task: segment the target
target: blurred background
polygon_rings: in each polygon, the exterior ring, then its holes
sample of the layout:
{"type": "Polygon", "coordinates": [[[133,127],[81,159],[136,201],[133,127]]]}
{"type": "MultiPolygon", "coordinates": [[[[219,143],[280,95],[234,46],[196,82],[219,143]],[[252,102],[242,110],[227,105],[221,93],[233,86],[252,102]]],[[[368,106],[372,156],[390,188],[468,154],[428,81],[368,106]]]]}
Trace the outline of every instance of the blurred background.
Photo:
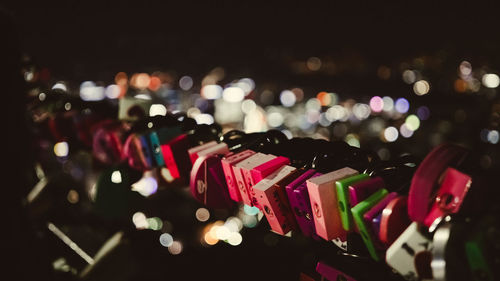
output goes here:
{"type": "Polygon", "coordinates": [[[94,187],[100,175],[111,171],[95,164],[89,150],[74,148],[71,144],[38,139],[37,122],[44,117],[28,106],[34,100],[43,100],[54,93],[76,97],[86,102],[98,102],[116,110],[118,97],[129,96],[145,99],[154,104],[149,113],[155,115],[166,111],[184,111],[200,124],[219,123],[226,132],[234,128],[254,133],[278,128],[289,137],[310,137],[345,141],[350,144],[377,153],[382,160],[407,152],[423,158],[430,149],[443,142],[455,142],[473,149],[479,156],[479,167],[485,171],[498,170],[500,57],[499,19],[493,3],[461,3],[449,1],[430,4],[416,2],[385,5],[379,2],[368,4],[327,1],[274,2],[268,3],[229,1],[73,1],[8,2],[1,5],[5,49],[2,53],[6,104],[13,104],[4,112],[10,145],[19,148],[8,152],[6,159],[13,159],[5,177],[18,173],[20,189],[6,190],[6,208],[10,214],[6,245],[12,254],[10,271],[28,279],[149,280],[190,280],[199,279],[240,280],[254,278],[265,280],[297,280],[300,272],[314,271],[313,263],[325,252],[335,251],[332,246],[298,237],[281,237],[270,232],[260,212],[241,206],[233,210],[207,210],[181,191],[161,187],[162,183],[134,190],[99,193],[94,187]],[[23,203],[44,178],[47,182],[37,205],[23,203]]]}

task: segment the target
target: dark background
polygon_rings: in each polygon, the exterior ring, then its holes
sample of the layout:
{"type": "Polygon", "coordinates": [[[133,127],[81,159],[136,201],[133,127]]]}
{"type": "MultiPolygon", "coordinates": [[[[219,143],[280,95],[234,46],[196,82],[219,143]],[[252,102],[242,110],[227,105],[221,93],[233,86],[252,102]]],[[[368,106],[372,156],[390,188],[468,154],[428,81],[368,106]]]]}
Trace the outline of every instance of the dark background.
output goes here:
{"type": "Polygon", "coordinates": [[[228,73],[253,75],[254,79],[287,80],[285,62],[289,57],[305,59],[311,56],[359,57],[373,64],[388,64],[403,59],[421,55],[433,55],[443,50],[457,59],[467,59],[481,63],[498,64],[498,56],[494,56],[499,46],[498,29],[500,21],[493,3],[450,1],[436,1],[432,3],[403,1],[391,5],[376,1],[367,5],[356,1],[278,1],[266,3],[253,1],[35,1],[28,3],[21,1],[6,5],[13,13],[18,27],[22,50],[32,56],[41,65],[48,67],[56,75],[68,80],[110,80],[117,71],[133,72],[158,69],[175,71],[179,73],[204,74],[214,67],[221,66],[226,68],[228,73]]]}
{"type": "MultiPolygon", "coordinates": [[[[353,96],[368,92],[396,93],[402,89],[402,84],[372,84],[378,65],[383,64],[391,66],[418,56],[446,53],[455,68],[464,58],[474,65],[486,65],[494,69],[499,69],[500,20],[494,3],[443,1],[432,3],[402,1],[393,5],[377,2],[369,4],[327,1],[289,1],[266,3],[230,1],[89,1],[17,1],[1,4],[11,16],[1,28],[5,33],[3,44],[10,50],[3,52],[2,70],[16,70],[21,53],[29,55],[37,65],[48,68],[55,79],[67,80],[77,85],[86,79],[110,82],[118,71],[133,72],[164,70],[200,78],[216,66],[222,66],[233,77],[251,76],[257,83],[272,81],[290,87],[297,84],[327,88],[331,86],[340,87],[353,96]],[[295,59],[304,60],[311,56],[330,57],[345,63],[363,61],[369,73],[349,73],[334,77],[324,76],[298,77],[289,70],[289,62],[295,59]]],[[[243,237],[249,237],[242,247],[233,248],[220,246],[185,253],[178,258],[156,252],[159,247],[155,237],[146,232],[136,232],[129,239],[137,242],[133,254],[138,271],[132,278],[162,280],[170,273],[191,280],[215,277],[225,280],[251,279],[255,278],[281,280],[288,268],[293,268],[286,277],[296,276],[310,246],[321,252],[323,244],[279,242],[275,248],[265,246],[260,239],[268,231],[264,226],[243,237]],[[224,278],[218,275],[222,268],[229,268],[224,278]]],[[[3,205],[11,215],[6,218],[11,234],[3,243],[9,247],[5,253],[10,256],[7,271],[23,278],[45,280],[50,274],[50,260],[42,245],[38,245],[17,201],[8,199],[22,197],[14,190],[9,189],[4,197],[7,203],[3,205]]],[[[12,123],[8,131],[18,138],[9,138],[9,145],[21,149],[7,151],[6,159],[13,159],[5,173],[5,178],[19,177],[19,167],[26,165],[28,153],[24,148],[22,128],[12,123]]],[[[6,92],[18,92],[23,87],[18,75],[7,76],[6,92]]],[[[17,106],[2,113],[3,120],[22,113],[22,102],[14,97],[17,106]]],[[[126,266],[115,262],[108,273],[112,275],[120,271],[127,272],[126,266]]],[[[442,99],[437,94],[432,101],[438,103],[442,99]]],[[[460,136],[467,136],[470,131],[466,130],[460,136]]]]}

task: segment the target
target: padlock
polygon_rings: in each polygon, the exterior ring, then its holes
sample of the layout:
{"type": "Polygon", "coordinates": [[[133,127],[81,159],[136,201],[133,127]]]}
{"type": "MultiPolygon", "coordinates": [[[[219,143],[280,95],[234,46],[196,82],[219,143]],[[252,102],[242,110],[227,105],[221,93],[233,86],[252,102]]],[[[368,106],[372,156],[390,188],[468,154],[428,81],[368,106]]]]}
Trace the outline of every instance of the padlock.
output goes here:
{"type": "Polygon", "coordinates": [[[433,244],[431,240],[419,230],[418,223],[412,222],[408,227],[394,242],[386,251],[386,263],[390,266],[407,280],[417,280],[425,278],[432,279],[432,276],[428,276],[429,271],[432,272],[430,267],[433,244]]]}
{"type": "Polygon", "coordinates": [[[346,240],[347,236],[347,232],[343,229],[337,204],[337,196],[335,188],[335,182],[342,179],[358,174],[358,171],[347,167],[341,169],[313,178],[307,179],[307,186],[314,218],[315,227],[317,235],[328,241],[333,240],[333,242],[343,250],[347,250],[347,245],[346,240]]]}
{"type": "Polygon", "coordinates": [[[367,174],[362,173],[357,175],[356,175],[340,180],[336,181],[337,201],[338,209],[341,219],[343,228],[347,231],[351,231],[353,224],[352,220],[351,207],[348,190],[350,185],[367,180],[370,178],[367,174]]]}
{"type": "Polygon", "coordinates": [[[408,209],[409,215],[412,220],[423,224],[429,212],[431,207],[429,203],[433,201],[432,195],[435,191],[439,178],[448,167],[454,165],[459,165],[465,158],[467,154],[467,150],[457,145],[446,144],[442,144],[431,151],[419,165],[412,179],[408,197],[408,209]]]}
{"type": "Polygon", "coordinates": [[[425,219],[424,224],[431,229],[440,222],[442,218],[449,214],[456,213],[459,211],[463,201],[471,185],[472,181],[471,177],[465,174],[464,174],[453,168],[447,168],[445,172],[443,181],[435,197],[435,201],[425,219]]]}
{"type": "Polygon", "coordinates": [[[295,219],[289,205],[286,194],[285,187],[300,175],[300,171],[294,167],[286,165],[284,165],[257,183],[253,188],[256,198],[264,213],[273,232],[284,235],[293,230],[297,230],[295,219]]]}
{"type": "Polygon", "coordinates": [[[411,223],[408,213],[407,204],[408,200],[407,196],[400,196],[390,201],[384,209],[383,209],[380,221],[379,236],[381,242],[388,246],[392,244],[399,236],[411,223]]]}
{"type": "Polygon", "coordinates": [[[372,194],[378,190],[384,188],[385,186],[384,180],[380,177],[374,177],[363,181],[357,182],[349,186],[349,194],[350,206],[354,206],[367,198],[372,194]]]}
{"type": "Polygon", "coordinates": [[[251,183],[252,181],[250,171],[254,168],[272,159],[276,158],[276,156],[262,153],[258,152],[253,155],[234,165],[233,169],[237,185],[238,186],[243,203],[249,206],[252,206],[252,194],[250,193],[251,183]]]}
{"type": "Polygon", "coordinates": [[[261,209],[257,200],[254,193],[253,188],[256,184],[269,175],[283,166],[287,165],[291,162],[288,158],[281,156],[277,156],[277,157],[266,162],[250,170],[250,175],[246,174],[244,178],[248,178],[252,181],[246,183],[249,190],[249,194],[251,195],[252,205],[260,209],[261,209]]]}
{"type": "Polygon", "coordinates": [[[255,154],[255,152],[250,150],[245,150],[235,154],[228,155],[221,160],[222,165],[226,179],[226,181],[231,199],[236,202],[242,202],[242,197],[236,181],[235,175],[233,170],[233,166],[238,163],[246,159],[255,154]]]}
{"type": "Polygon", "coordinates": [[[188,135],[182,134],[165,143],[160,145],[163,158],[166,167],[171,175],[175,179],[184,179],[184,181],[188,182],[189,176],[189,171],[191,170],[192,164],[188,153],[189,145],[188,135]]]}
{"type": "Polygon", "coordinates": [[[376,192],[363,201],[359,203],[351,209],[352,215],[355,223],[367,248],[370,255],[374,260],[379,261],[379,255],[375,247],[370,228],[366,226],[364,219],[364,215],[380,201],[387,196],[388,192],[386,189],[381,189],[376,192]]]}
{"type": "Polygon", "coordinates": [[[291,209],[294,213],[295,218],[301,231],[304,236],[308,237],[312,237],[315,239],[319,238],[315,231],[315,226],[314,221],[309,195],[307,189],[307,180],[314,177],[321,176],[321,174],[312,169],[305,172],[300,176],[292,182],[286,186],[286,190],[291,209]]]}
{"type": "Polygon", "coordinates": [[[180,126],[174,126],[170,127],[166,127],[157,129],[149,133],[149,140],[151,145],[151,149],[157,165],[160,166],[165,166],[165,162],[162,151],[162,145],[167,143],[171,140],[180,135],[182,131],[180,126]]]}

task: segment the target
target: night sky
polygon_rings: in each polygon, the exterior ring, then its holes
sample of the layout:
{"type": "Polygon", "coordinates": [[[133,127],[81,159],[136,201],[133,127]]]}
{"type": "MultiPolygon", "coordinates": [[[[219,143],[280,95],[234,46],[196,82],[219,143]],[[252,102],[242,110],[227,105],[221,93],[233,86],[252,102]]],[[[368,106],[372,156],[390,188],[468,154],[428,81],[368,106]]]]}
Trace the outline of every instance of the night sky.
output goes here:
{"type": "Polygon", "coordinates": [[[497,30],[500,20],[494,13],[494,4],[463,5],[457,2],[445,1],[429,5],[415,1],[382,6],[379,2],[366,5],[347,1],[286,1],[265,4],[253,1],[97,1],[52,1],[20,2],[5,5],[12,11],[17,22],[22,50],[33,57],[38,64],[49,67],[55,75],[68,80],[109,80],[118,71],[136,72],[141,71],[167,70],[195,75],[203,75],[216,66],[223,66],[230,72],[266,77],[267,79],[286,80],[284,62],[289,58],[306,59],[311,56],[358,57],[375,64],[387,64],[416,55],[433,55],[441,49],[458,58],[492,63],[500,42],[497,30]]]}

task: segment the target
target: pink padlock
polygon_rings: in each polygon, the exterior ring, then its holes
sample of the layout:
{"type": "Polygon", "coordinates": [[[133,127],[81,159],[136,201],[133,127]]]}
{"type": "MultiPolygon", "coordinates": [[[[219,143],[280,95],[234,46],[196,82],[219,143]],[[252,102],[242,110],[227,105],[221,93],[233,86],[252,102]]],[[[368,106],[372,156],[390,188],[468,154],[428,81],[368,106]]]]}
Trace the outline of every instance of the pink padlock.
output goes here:
{"type": "Polygon", "coordinates": [[[440,222],[442,218],[449,214],[456,213],[458,212],[471,185],[472,181],[471,177],[465,174],[464,174],[453,168],[447,168],[444,179],[436,195],[434,204],[433,204],[429,213],[424,220],[424,224],[428,227],[434,226],[440,222]]]}

